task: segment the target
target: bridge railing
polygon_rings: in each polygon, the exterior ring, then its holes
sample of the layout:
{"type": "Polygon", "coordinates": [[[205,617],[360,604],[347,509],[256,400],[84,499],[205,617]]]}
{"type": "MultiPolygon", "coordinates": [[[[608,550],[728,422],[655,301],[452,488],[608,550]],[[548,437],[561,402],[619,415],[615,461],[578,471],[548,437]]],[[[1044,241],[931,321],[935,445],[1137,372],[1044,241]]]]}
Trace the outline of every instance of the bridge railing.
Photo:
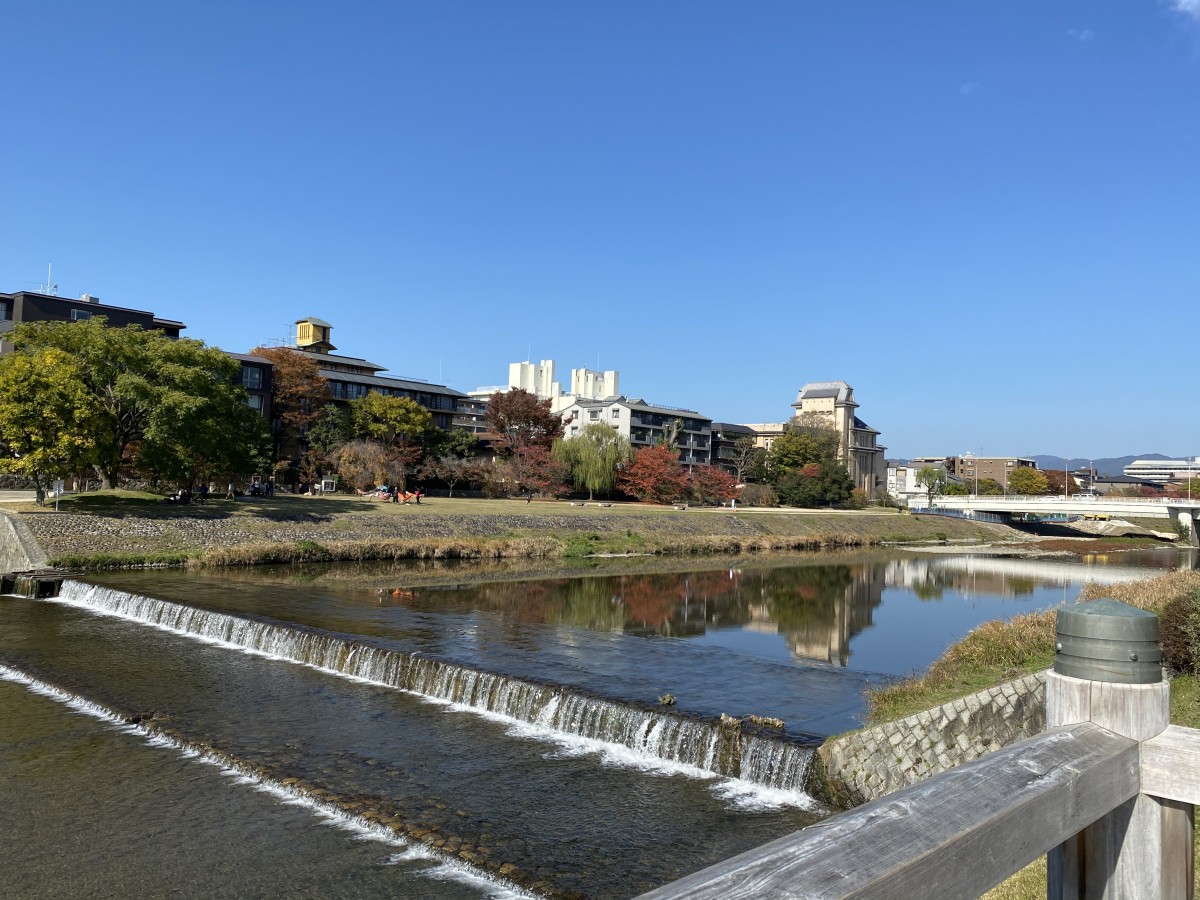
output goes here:
{"type": "MultiPolygon", "coordinates": [[[[1056,900],[1098,897],[1149,900],[1194,897],[1193,805],[1200,802],[1200,731],[1168,725],[1170,689],[1166,683],[1134,684],[1086,679],[1050,672],[1047,684],[1048,731],[644,894],[641,900],[675,900],[679,898],[895,898],[936,896],[941,899],[976,897],[1043,855],[1048,853],[1048,896],[1056,900]]],[[[1096,665],[1111,668],[1130,664],[1100,660],[1096,665]]]]}

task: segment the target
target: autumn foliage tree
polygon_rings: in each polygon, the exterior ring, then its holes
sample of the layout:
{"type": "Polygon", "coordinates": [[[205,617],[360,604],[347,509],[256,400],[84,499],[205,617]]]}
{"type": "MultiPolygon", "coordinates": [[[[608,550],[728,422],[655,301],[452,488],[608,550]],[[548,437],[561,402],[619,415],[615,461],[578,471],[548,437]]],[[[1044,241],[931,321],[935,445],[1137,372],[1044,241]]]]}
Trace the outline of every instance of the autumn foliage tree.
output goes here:
{"type": "Polygon", "coordinates": [[[555,441],[563,436],[563,426],[561,421],[551,410],[550,399],[540,400],[532,393],[519,389],[514,389],[507,392],[494,392],[488,400],[485,422],[486,430],[485,436],[503,455],[510,455],[528,446],[542,446],[548,451],[555,441]]]}
{"type": "Polygon", "coordinates": [[[617,485],[620,489],[642,500],[658,503],[668,503],[684,497],[688,488],[688,475],[679,460],[677,452],[663,443],[638,449],[633,462],[618,478],[617,485]]]}
{"type": "Polygon", "coordinates": [[[286,457],[297,445],[302,432],[319,419],[330,398],[328,383],[321,375],[318,363],[308,355],[283,347],[260,347],[252,349],[251,354],[268,360],[273,364],[271,377],[272,417],[274,422],[272,456],[276,463],[289,462],[286,457]]]}
{"type": "Polygon", "coordinates": [[[689,490],[691,498],[701,504],[716,503],[724,503],[738,495],[737,484],[734,476],[718,466],[703,464],[691,468],[689,490]]]}

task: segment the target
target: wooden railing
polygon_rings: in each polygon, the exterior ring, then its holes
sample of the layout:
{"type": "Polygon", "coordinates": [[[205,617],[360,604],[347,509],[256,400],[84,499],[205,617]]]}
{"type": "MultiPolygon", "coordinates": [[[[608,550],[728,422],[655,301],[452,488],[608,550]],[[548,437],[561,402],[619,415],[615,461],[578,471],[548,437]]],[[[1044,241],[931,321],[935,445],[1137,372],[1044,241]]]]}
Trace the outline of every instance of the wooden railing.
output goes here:
{"type": "Polygon", "coordinates": [[[1048,854],[1049,897],[1058,900],[1100,898],[1143,900],[1193,897],[1193,805],[1200,801],[1200,731],[1168,725],[1169,686],[1165,683],[1128,685],[1078,679],[1050,672],[1047,685],[1047,717],[1051,727],[1039,735],[725,861],[643,895],[642,900],[689,898],[972,898],[978,896],[1044,854],[1048,854]]]}

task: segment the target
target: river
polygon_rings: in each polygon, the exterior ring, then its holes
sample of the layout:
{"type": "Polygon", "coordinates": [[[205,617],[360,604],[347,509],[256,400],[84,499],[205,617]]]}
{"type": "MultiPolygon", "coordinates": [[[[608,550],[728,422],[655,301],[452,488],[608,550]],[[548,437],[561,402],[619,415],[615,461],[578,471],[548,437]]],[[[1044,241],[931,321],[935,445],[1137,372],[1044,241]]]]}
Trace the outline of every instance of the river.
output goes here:
{"type": "Polygon", "coordinates": [[[826,813],[802,791],[810,749],[824,737],[857,726],[864,711],[863,690],[927,666],[952,642],[982,622],[1072,601],[1084,582],[1116,583],[1195,563],[1194,554],[1165,549],[1075,560],[1025,560],[981,556],[854,553],[681,562],[606,561],[523,579],[511,564],[381,564],[190,572],[128,572],[67,581],[58,600],[0,597],[0,833],[7,851],[0,893],[26,897],[209,896],[628,897],[815,821],[826,813]]]}

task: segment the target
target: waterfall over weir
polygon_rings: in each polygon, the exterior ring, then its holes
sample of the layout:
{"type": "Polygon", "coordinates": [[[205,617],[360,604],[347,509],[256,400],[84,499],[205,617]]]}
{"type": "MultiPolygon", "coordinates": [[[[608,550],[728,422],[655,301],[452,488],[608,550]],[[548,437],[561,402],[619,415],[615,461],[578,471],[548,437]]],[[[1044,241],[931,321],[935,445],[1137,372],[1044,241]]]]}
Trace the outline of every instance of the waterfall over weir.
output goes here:
{"type": "Polygon", "coordinates": [[[812,749],[781,738],[743,734],[738,728],[595,697],[562,686],[541,684],[505,675],[486,672],[305,627],[264,619],[240,617],[69,580],[62,582],[60,602],[132,620],[203,640],[210,640],[516,720],[554,732],[621,746],[643,755],[782,790],[802,792],[812,749]]]}

